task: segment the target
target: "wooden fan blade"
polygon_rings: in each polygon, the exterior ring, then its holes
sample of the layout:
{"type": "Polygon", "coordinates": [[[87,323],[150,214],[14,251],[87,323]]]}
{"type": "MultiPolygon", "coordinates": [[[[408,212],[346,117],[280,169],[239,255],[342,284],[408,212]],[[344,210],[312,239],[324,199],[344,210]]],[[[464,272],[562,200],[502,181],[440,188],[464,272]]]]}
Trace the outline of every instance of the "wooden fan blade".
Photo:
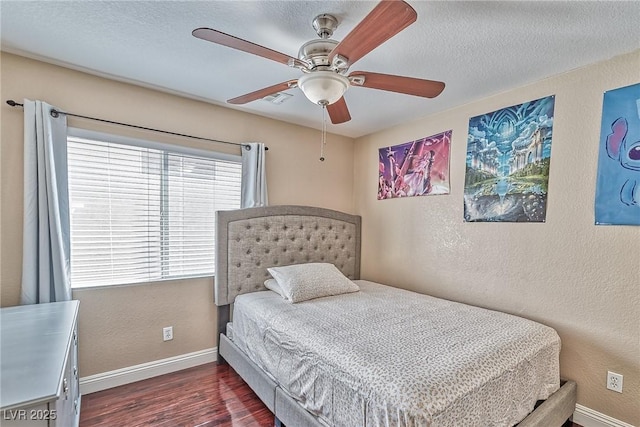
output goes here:
{"type": "Polygon", "coordinates": [[[266,96],[297,86],[297,80],[290,80],[285,82],[284,82],[268,87],[231,99],[227,100],[228,103],[239,105],[263,98],[266,96]]]}
{"type": "Polygon", "coordinates": [[[306,67],[305,63],[298,59],[262,46],[227,34],[210,28],[198,28],[192,31],[192,35],[198,38],[249,53],[287,65],[299,67],[306,67]]]}
{"type": "Polygon", "coordinates": [[[383,0],[333,49],[329,56],[329,62],[333,61],[334,57],[337,55],[347,58],[349,66],[351,65],[371,51],[401,31],[409,25],[416,21],[418,15],[411,6],[402,0],[383,0]]]}
{"type": "Polygon", "coordinates": [[[433,98],[439,95],[445,89],[445,83],[438,81],[427,80],[401,76],[377,73],[356,71],[350,74],[349,77],[364,77],[364,81],[361,85],[356,83],[352,85],[400,93],[429,98],[433,98]]]}
{"type": "Polygon", "coordinates": [[[344,97],[341,97],[337,102],[331,104],[326,107],[332,123],[337,124],[343,123],[352,120],[344,97]]]}

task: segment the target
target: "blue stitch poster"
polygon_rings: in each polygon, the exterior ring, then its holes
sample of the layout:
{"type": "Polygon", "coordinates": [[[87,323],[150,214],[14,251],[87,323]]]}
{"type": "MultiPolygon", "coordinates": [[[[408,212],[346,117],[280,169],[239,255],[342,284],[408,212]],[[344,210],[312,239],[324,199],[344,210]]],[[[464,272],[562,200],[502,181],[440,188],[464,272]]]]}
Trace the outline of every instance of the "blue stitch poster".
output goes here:
{"type": "Polygon", "coordinates": [[[604,94],[595,203],[595,224],[600,225],[640,225],[640,83],[608,91],[604,94]]]}

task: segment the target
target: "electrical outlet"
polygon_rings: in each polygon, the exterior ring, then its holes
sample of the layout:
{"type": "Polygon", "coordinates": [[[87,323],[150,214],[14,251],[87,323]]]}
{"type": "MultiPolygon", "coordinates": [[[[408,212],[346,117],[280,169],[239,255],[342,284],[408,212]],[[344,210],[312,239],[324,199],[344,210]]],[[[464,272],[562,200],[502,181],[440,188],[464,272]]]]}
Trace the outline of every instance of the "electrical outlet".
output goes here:
{"type": "Polygon", "coordinates": [[[607,389],[622,393],[623,387],[623,375],[608,371],[607,376],[607,389]]]}
{"type": "Polygon", "coordinates": [[[173,339],[173,327],[171,326],[167,327],[164,327],[163,330],[163,339],[164,341],[168,341],[173,339]]]}

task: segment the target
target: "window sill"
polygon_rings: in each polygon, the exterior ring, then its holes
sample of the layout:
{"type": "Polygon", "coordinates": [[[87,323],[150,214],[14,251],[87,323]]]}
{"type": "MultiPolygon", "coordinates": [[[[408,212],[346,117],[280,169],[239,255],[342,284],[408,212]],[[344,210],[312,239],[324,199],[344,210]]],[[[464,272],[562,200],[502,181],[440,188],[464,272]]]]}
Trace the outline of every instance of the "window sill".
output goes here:
{"type": "Polygon", "coordinates": [[[145,282],[140,282],[117,284],[111,284],[107,285],[103,284],[93,285],[87,285],[71,287],[71,292],[78,292],[94,290],[119,288],[137,286],[144,286],[162,284],[166,284],[169,282],[178,282],[182,283],[188,281],[208,279],[213,279],[216,275],[200,275],[202,276],[175,277],[145,282]]]}

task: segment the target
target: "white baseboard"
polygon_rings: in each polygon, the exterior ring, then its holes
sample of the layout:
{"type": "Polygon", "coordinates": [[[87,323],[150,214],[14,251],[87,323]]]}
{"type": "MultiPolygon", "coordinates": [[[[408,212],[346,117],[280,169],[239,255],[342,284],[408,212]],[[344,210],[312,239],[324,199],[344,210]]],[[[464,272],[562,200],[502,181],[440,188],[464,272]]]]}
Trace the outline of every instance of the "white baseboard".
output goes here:
{"type": "Polygon", "coordinates": [[[217,347],[212,348],[155,361],[80,378],[80,392],[84,395],[154,377],[207,363],[214,362],[217,360],[217,347]]]}
{"type": "Polygon", "coordinates": [[[572,421],[584,427],[635,427],[631,425],[586,407],[576,403],[576,407],[572,421]]]}

